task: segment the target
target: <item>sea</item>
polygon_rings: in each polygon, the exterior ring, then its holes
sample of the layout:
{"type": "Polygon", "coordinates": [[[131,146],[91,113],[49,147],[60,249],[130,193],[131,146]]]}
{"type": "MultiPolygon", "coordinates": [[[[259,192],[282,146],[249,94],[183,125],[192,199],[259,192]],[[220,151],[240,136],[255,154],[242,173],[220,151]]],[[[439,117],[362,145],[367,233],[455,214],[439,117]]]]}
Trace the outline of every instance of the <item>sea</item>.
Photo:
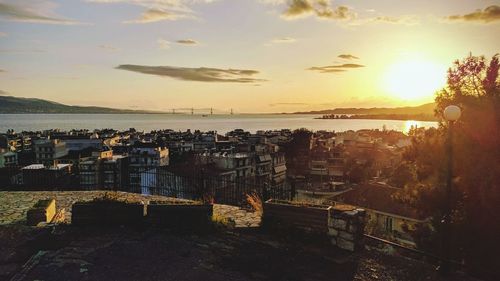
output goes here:
{"type": "Polygon", "coordinates": [[[121,130],[133,128],[139,131],[146,131],[165,129],[179,130],[184,131],[188,129],[207,131],[214,130],[222,134],[235,129],[242,129],[254,133],[259,130],[293,129],[304,128],[314,131],[318,130],[341,131],[367,129],[383,129],[407,132],[412,126],[423,127],[437,127],[437,122],[428,122],[409,120],[405,121],[397,120],[373,120],[351,119],[315,119],[321,115],[273,114],[197,115],[179,114],[0,114],[0,132],[5,132],[10,128],[17,132],[26,131],[39,131],[49,129],[59,129],[63,130],[78,129],[94,129],[111,128],[121,130]]]}

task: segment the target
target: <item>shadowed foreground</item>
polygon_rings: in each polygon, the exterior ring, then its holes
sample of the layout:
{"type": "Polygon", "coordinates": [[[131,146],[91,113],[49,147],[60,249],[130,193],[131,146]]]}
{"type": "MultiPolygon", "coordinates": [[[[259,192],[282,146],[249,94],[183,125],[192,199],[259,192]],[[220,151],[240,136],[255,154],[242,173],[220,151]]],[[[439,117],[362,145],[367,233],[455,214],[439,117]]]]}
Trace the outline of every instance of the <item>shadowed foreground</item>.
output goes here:
{"type": "MultiPolygon", "coordinates": [[[[32,228],[19,225],[0,226],[0,280],[255,280],[438,280],[433,267],[427,264],[401,257],[393,257],[373,251],[366,250],[354,255],[316,244],[280,239],[255,229],[237,230],[232,231],[220,230],[208,235],[176,234],[164,230],[150,229],[104,228],[79,228],[71,226],[61,226],[41,228],[32,228]]],[[[454,275],[453,280],[472,280],[454,275]]]]}

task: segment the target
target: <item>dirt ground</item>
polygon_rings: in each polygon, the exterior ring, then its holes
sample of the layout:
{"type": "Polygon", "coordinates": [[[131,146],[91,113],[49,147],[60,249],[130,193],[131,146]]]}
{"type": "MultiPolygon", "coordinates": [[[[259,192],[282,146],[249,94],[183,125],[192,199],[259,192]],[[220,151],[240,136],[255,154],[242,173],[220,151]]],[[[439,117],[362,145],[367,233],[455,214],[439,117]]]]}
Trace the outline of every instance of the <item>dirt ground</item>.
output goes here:
{"type": "MultiPolygon", "coordinates": [[[[206,234],[172,233],[166,230],[154,229],[102,228],[79,228],[71,226],[60,226],[44,228],[35,228],[19,226],[0,226],[0,280],[362,280],[440,280],[431,265],[401,257],[390,256],[374,251],[365,250],[353,255],[323,244],[292,240],[263,232],[257,229],[237,230],[219,230],[206,234]]],[[[456,274],[451,280],[474,280],[456,274]]]]}

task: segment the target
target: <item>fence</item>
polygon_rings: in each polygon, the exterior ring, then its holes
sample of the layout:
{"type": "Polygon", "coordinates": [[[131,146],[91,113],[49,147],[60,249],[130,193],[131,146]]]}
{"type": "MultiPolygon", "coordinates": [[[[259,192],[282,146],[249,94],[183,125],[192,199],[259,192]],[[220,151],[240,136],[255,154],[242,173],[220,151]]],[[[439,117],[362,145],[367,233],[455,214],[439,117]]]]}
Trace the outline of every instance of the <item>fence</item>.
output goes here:
{"type": "Polygon", "coordinates": [[[80,171],[76,173],[62,170],[40,169],[29,170],[16,167],[0,169],[0,190],[95,190],[112,190],[154,195],[160,195],[177,198],[199,200],[209,200],[215,203],[242,206],[247,203],[247,195],[254,194],[265,200],[272,199],[292,200],[296,191],[286,182],[275,183],[267,177],[263,179],[258,177],[230,178],[222,176],[195,175],[189,176],[182,176],[160,168],[135,169],[131,171],[116,170],[98,171],[80,171]]]}

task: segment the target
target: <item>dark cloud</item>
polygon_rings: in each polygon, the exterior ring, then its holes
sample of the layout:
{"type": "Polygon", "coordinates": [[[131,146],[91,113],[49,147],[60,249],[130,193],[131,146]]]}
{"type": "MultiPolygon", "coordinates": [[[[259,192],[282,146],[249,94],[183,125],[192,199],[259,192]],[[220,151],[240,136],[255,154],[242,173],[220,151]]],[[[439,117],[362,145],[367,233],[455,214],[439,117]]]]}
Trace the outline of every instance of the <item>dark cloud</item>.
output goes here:
{"type": "Polygon", "coordinates": [[[481,10],[479,9],[471,13],[463,15],[456,15],[448,16],[447,19],[451,21],[458,21],[475,22],[492,23],[490,22],[500,21],[500,6],[494,5],[493,5],[481,10]]]}
{"type": "Polygon", "coordinates": [[[285,16],[290,17],[294,17],[313,12],[314,8],[311,2],[307,0],[292,0],[288,5],[287,9],[284,13],[285,16]]]}
{"type": "Polygon", "coordinates": [[[197,68],[178,67],[170,66],[153,66],[131,65],[121,65],[115,68],[125,70],[136,72],[161,76],[166,76],[181,80],[205,82],[222,82],[245,83],[252,83],[266,80],[253,78],[251,77],[259,73],[259,71],[253,70],[229,69],[223,69],[203,67],[197,68]]]}
{"type": "Polygon", "coordinates": [[[182,40],[177,40],[176,42],[180,44],[189,45],[197,45],[198,43],[197,41],[190,39],[184,39],[182,40]]]}
{"type": "Polygon", "coordinates": [[[66,25],[79,24],[83,24],[73,20],[44,15],[38,12],[36,8],[32,8],[5,3],[0,3],[0,17],[10,21],[29,22],[41,23],[52,24],[61,24],[66,25]]]}
{"type": "Polygon", "coordinates": [[[340,58],[345,59],[347,60],[358,59],[359,59],[359,57],[349,54],[342,54],[337,56],[340,58]]]}
{"type": "Polygon", "coordinates": [[[329,1],[325,0],[292,0],[287,3],[287,8],[282,15],[286,18],[294,18],[308,15],[313,14],[320,18],[331,19],[336,19],[341,20],[352,19],[356,17],[356,15],[351,9],[346,6],[342,6],[332,7],[329,1]]]}
{"type": "Polygon", "coordinates": [[[308,70],[317,71],[321,73],[337,73],[344,72],[350,69],[365,67],[364,65],[356,64],[341,64],[337,65],[324,66],[316,67],[312,67],[308,68],[308,70]]]}
{"type": "Polygon", "coordinates": [[[321,73],[338,73],[347,71],[345,69],[331,68],[329,66],[325,66],[323,67],[312,67],[308,68],[308,70],[317,71],[321,73]]]}

